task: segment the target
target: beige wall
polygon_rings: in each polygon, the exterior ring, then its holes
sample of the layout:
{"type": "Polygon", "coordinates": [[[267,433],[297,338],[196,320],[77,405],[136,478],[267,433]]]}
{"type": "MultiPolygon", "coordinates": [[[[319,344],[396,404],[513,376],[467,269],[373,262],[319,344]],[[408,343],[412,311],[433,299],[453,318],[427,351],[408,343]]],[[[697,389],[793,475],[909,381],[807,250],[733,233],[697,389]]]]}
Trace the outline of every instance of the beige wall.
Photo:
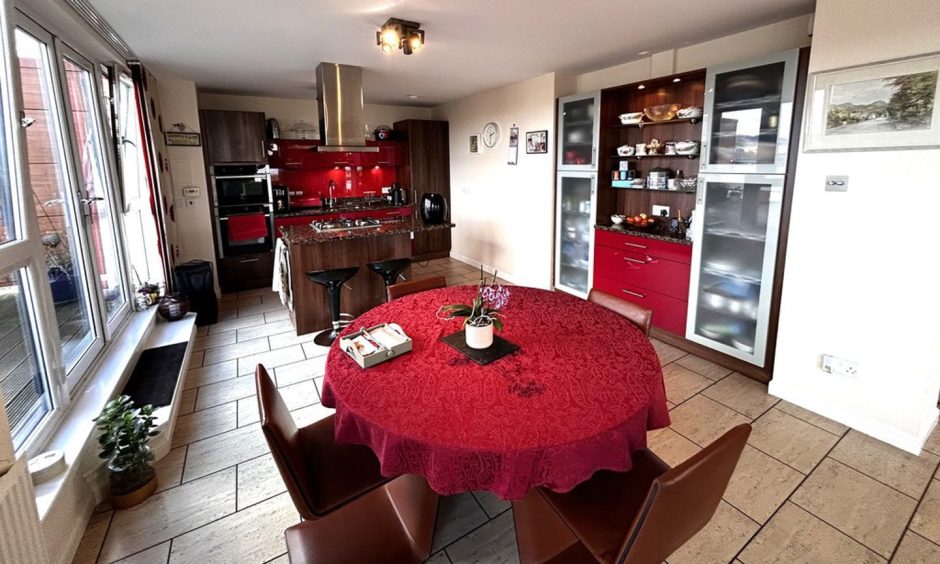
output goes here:
{"type": "MultiPolygon", "coordinates": [[[[168,146],[166,150],[172,179],[172,194],[168,193],[167,198],[172,197],[175,211],[178,252],[177,265],[192,260],[206,260],[213,264],[215,283],[218,292],[219,271],[216,264],[213,239],[212,220],[203,152],[201,147],[168,146]],[[187,187],[199,188],[199,197],[184,200],[182,190],[187,187]]],[[[164,126],[168,128],[173,124],[182,122],[192,130],[199,131],[198,102],[195,82],[164,76],[159,78],[158,85],[164,126]]]]}
{"type": "Polygon", "coordinates": [[[518,284],[549,289],[552,280],[554,164],[553,140],[548,154],[525,154],[525,131],[548,130],[548,139],[555,140],[554,110],[556,93],[556,75],[552,73],[478,94],[435,108],[434,118],[449,121],[450,139],[451,190],[452,219],[455,225],[451,255],[490,270],[497,269],[507,279],[518,284]],[[469,154],[468,141],[470,134],[479,134],[486,122],[495,121],[500,129],[499,143],[492,149],[482,145],[480,154],[469,154]],[[520,144],[517,165],[507,165],[509,130],[514,124],[520,128],[520,144]]]}
{"type": "MultiPolygon", "coordinates": [[[[940,149],[800,154],[791,217],[775,373],[770,392],[907,450],[918,450],[936,419],[940,371],[940,295],[937,291],[938,266],[932,242],[938,237],[933,215],[940,206],[940,191],[936,170],[940,149]],[[857,379],[827,374],[819,368],[821,354],[831,353],[859,363],[860,371],[857,379]],[[825,175],[849,175],[849,190],[844,193],[824,192],[825,175]]],[[[880,0],[818,0],[810,73],[940,51],[940,8],[934,0],[896,0],[887,14],[880,0]]]]}
{"type": "MultiPolygon", "coordinates": [[[[204,109],[263,112],[269,118],[276,118],[281,126],[282,134],[286,137],[292,137],[288,129],[301,119],[317,126],[318,112],[315,94],[312,91],[310,99],[299,99],[203,93],[199,93],[199,108],[204,109]]],[[[396,121],[407,119],[430,119],[431,109],[418,107],[366,104],[364,108],[365,124],[373,128],[379,125],[391,125],[396,121]]]]}

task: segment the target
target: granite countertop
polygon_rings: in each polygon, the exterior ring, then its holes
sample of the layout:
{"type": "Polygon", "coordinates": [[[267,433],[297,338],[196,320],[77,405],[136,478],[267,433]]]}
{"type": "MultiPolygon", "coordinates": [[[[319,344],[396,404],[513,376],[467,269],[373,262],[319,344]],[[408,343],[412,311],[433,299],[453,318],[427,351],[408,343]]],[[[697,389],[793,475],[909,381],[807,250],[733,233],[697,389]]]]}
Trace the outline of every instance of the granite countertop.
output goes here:
{"type": "Polygon", "coordinates": [[[322,243],[343,240],[378,237],[410,233],[454,228],[455,224],[449,223],[438,225],[425,225],[418,221],[404,220],[384,222],[377,226],[351,229],[342,229],[318,232],[309,225],[291,226],[280,227],[282,238],[288,246],[322,243]]]}
{"type": "Polygon", "coordinates": [[[642,237],[684,245],[692,246],[693,242],[687,239],[681,238],[659,229],[638,229],[630,227],[626,225],[605,225],[597,224],[594,229],[642,237]]]}
{"type": "Polygon", "coordinates": [[[281,213],[276,213],[275,218],[310,216],[349,212],[368,211],[377,211],[404,208],[413,208],[415,204],[399,204],[397,205],[383,202],[372,204],[339,205],[330,208],[322,206],[314,207],[308,207],[281,213]]]}

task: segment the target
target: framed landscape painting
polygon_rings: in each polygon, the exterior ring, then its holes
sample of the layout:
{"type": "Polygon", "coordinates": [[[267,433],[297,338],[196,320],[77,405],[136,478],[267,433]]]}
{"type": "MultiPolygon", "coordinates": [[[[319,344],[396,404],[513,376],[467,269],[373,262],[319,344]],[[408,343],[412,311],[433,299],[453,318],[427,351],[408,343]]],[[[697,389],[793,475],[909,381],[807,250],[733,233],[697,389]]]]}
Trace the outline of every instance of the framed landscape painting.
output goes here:
{"type": "Polygon", "coordinates": [[[935,147],[940,145],[940,91],[940,53],[894,61],[817,73],[811,77],[808,95],[806,128],[804,142],[804,151],[843,151],[935,147]]]}

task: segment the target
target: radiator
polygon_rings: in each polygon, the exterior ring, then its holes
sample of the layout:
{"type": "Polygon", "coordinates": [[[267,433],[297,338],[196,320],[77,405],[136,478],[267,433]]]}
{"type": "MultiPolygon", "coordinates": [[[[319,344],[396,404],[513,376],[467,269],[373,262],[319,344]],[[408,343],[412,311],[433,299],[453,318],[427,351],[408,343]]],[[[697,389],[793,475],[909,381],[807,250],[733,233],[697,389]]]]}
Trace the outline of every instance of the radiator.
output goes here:
{"type": "Polygon", "coordinates": [[[20,460],[4,475],[0,477],[0,564],[42,564],[49,562],[36,507],[32,482],[28,472],[26,460],[20,460]]]}

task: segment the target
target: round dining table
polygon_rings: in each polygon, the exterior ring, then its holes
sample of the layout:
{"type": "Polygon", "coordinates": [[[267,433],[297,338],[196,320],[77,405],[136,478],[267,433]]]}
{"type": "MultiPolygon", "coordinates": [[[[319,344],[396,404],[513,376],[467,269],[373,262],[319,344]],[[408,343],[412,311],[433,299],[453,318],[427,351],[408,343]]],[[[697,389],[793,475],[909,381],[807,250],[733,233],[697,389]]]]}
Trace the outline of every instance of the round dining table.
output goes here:
{"type": "Polygon", "coordinates": [[[383,323],[397,323],[413,341],[412,351],[364,370],[335,341],[328,354],[321,403],[333,409],[336,441],[367,445],[377,454],[383,475],[421,474],[440,495],[485,489],[506,500],[521,499],[533,487],[542,486],[558,492],[567,492],[599,470],[629,471],[633,452],[646,447],[647,431],[670,425],[660,362],[650,341],[636,326],[612,311],[564,293],[510,286],[511,297],[503,312],[504,330],[497,334],[520,347],[517,351],[482,367],[440,339],[461,330],[461,320],[442,321],[437,312],[443,304],[471,302],[477,286],[456,286],[413,294],[385,303],[359,316],[344,334],[383,323]]]}

